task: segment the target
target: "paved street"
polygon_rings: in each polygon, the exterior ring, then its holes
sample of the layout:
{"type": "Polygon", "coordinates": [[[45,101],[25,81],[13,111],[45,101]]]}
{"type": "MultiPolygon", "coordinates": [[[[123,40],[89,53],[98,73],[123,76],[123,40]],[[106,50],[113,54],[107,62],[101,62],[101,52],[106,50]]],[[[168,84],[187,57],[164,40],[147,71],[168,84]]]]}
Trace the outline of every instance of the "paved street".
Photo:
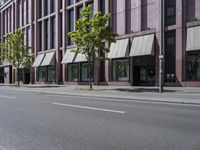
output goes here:
{"type": "Polygon", "coordinates": [[[0,150],[200,150],[200,105],[193,105],[153,102],[149,102],[118,99],[112,99],[89,97],[44,94],[41,90],[41,93],[33,93],[5,90],[0,90],[0,150]]]}

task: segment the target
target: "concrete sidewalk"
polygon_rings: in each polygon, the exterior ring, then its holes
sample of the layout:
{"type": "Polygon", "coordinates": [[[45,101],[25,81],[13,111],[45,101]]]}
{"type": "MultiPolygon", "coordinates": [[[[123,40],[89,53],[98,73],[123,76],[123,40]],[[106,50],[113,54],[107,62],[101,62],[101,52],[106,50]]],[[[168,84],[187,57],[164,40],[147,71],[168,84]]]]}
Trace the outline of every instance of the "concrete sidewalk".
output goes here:
{"type": "Polygon", "coordinates": [[[71,85],[63,86],[65,85],[60,86],[56,85],[24,85],[21,87],[7,86],[9,85],[5,86],[0,85],[0,90],[8,90],[21,91],[33,93],[49,94],[64,95],[80,96],[89,97],[95,97],[102,98],[128,100],[158,102],[178,103],[193,104],[199,104],[200,106],[200,88],[194,88],[172,87],[165,87],[164,89],[164,93],[160,94],[159,92],[158,94],[158,87],[142,87],[120,86],[94,86],[94,90],[87,90],[90,88],[87,86],[71,85]]]}

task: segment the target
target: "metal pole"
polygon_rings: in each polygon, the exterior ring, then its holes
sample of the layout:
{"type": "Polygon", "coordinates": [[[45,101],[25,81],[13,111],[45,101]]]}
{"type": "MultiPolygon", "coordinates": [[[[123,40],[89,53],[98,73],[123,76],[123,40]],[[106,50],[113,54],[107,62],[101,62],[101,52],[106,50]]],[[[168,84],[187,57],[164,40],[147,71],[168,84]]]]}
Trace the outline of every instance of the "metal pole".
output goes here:
{"type": "Polygon", "coordinates": [[[164,3],[163,1],[165,0],[160,0],[160,45],[159,60],[159,93],[162,93],[163,91],[163,82],[164,84],[163,79],[163,61],[164,45],[164,3]]]}

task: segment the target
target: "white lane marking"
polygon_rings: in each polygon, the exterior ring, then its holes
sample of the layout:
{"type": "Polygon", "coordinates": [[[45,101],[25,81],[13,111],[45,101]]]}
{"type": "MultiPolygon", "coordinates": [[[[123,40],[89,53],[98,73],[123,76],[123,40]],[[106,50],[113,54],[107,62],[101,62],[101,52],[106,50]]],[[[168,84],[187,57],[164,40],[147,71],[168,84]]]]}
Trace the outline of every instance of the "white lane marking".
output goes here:
{"type": "Polygon", "coordinates": [[[122,111],[108,109],[106,109],[91,107],[81,106],[77,105],[73,105],[60,103],[51,103],[54,105],[66,106],[67,107],[79,108],[92,110],[96,110],[101,111],[110,112],[123,114],[126,112],[122,111]]]}
{"type": "Polygon", "coordinates": [[[4,98],[15,99],[17,97],[8,96],[0,95],[0,97],[4,98]]]}
{"type": "Polygon", "coordinates": [[[138,98],[127,100],[129,99],[123,99],[121,100],[117,98],[107,97],[94,97],[84,96],[80,97],[82,96],[70,95],[50,95],[53,96],[65,98],[67,97],[74,98],[86,99],[91,101],[94,100],[106,101],[121,102],[127,102],[138,103],[157,104],[173,105],[183,106],[187,106],[200,107],[200,104],[190,103],[186,101],[185,102],[183,101],[179,101],[175,102],[171,101],[165,101],[151,100],[147,101],[149,100],[138,99],[138,98]]]}
{"type": "Polygon", "coordinates": [[[0,150],[7,150],[7,149],[0,145],[0,150]]]}

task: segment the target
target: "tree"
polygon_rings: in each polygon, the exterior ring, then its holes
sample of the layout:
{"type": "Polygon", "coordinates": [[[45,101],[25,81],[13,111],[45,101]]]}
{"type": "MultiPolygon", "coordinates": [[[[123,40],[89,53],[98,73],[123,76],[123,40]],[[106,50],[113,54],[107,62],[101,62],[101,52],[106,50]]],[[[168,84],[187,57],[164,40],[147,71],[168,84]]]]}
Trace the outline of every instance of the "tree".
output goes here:
{"type": "Polygon", "coordinates": [[[93,7],[90,5],[86,6],[88,7],[83,7],[82,12],[81,10],[82,17],[75,22],[76,28],[75,30],[68,33],[68,34],[72,40],[76,43],[77,47],[77,48],[72,50],[73,52],[80,53],[86,58],[88,64],[89,74],[89,81],[90,89],[92,89],[92,68],[94,61],[95,56],[94,54],[96,49],[102,52],[109,52],[109,49],[104,46],[106,41],[111,42],[116,42],[116,38],[117,34],[113,33],[112,28],[108,25],[109,17],[110,19],[110,15],[109,13],[103,14],[100,12],[98,12],[94,14],[91,9],[93,7]]]}
{"type": "Polygon", "coordinates": [[[17,72],[17,83],[18,87],[20,85],[19,78],[19,72],[20,66],[27,67],[31,66],[33,54],[30,54],[29,51],[30,47],[24,45],[24,40],[23,42],[24,37],[24,33],[21,30],[17,29],[14,33],[10,33],[8,34],[6,39],[4,43],[0,45],[0,48],[2,51],[0,58],[4,61],[9,63],[13,65],[12,66],[16,68],[17,72]]]}

